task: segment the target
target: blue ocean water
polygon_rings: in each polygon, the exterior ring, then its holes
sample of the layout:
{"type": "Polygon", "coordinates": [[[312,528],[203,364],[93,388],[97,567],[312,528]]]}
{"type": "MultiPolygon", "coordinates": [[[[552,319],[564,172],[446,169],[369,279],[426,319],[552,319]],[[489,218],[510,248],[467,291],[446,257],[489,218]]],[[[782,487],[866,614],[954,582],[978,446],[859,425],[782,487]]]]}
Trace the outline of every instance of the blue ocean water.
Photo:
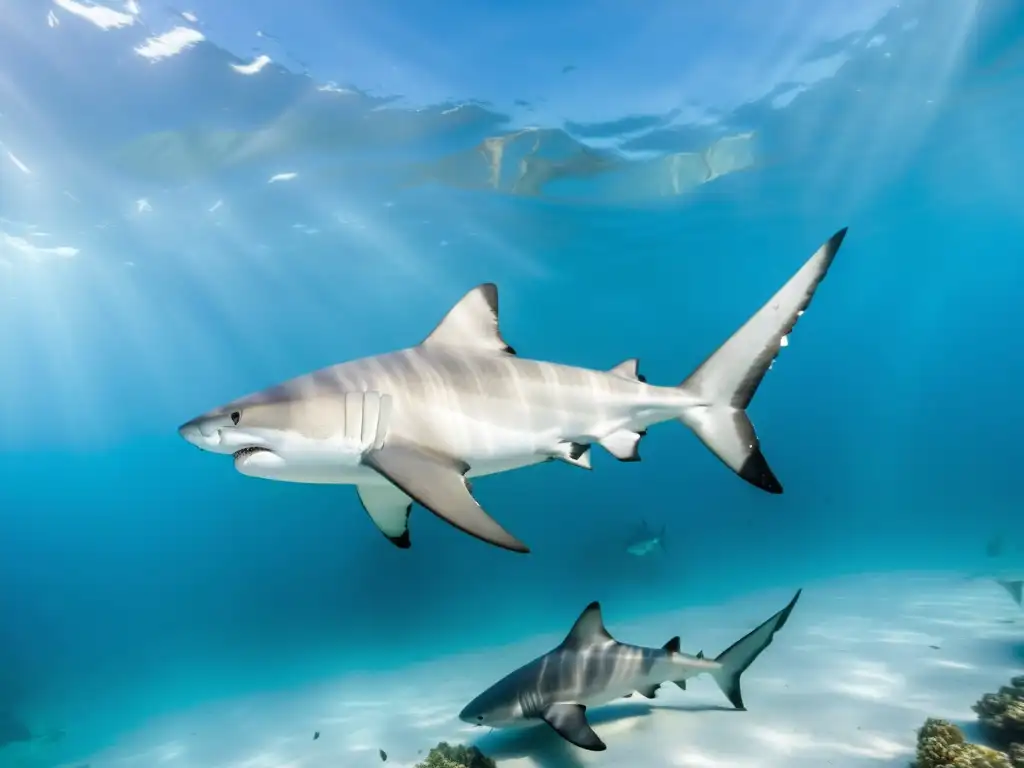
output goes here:
{"type": "Polygon", "coordinates": [[[0,671],[0,709],[33,729],[62,729],[84,756],[160,715],[206,702],[301,685],[335,674],[367,674],[564,628],[591,599],[622,620],[838,575],[984,567],[985,541],[1002,533],[1018,552],[1023,416],[1014,395],[1024,373],[1020,292],[1023,285],[1024,15],[1017,0],[824,2],[618,3],[471,4],[196,2],[187,8],[155,3],[7,0],[0,12],[0,671]],[[467,289],[486,280],[499,285],[502,334],[525,357],[603,369],[634,356],[651,383],[678,384],[839,227],[850,228],[840,256],[749,409],[768,459],[787,492],[770,497],[738,480],[680,425],[657,426],[641,442],[641,463],[622,463],[596,449],[592,473],[557,462],[476,480],[473,490],[490,512],[533,549],[526,557],[487,547],[416,508],[409,551],[392,548],[371,525],[351,488],[274,483],[245,477],[181,441],[176,426],[220,403],[323,366],[418,343],[467,289]],[[667,529],[667,551],[638,559],[624,551],[638,520],[667,529]]]}

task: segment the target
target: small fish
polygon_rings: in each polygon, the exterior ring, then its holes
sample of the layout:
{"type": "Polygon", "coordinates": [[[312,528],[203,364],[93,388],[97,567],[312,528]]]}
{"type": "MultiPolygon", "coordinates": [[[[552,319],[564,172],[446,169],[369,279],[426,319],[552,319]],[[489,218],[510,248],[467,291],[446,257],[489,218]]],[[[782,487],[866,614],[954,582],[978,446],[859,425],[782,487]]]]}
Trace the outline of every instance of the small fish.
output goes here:
{"type": "Polygon", "coordinates": [[[319,739],[320,733],[321,732],[317,731],[314,733],[313,740],[315,740],[319,739]]]}
{"type": "Polygon", "coordinates": [[[382,761],[385,762],[387,761],[387,754],[383,749],[379,749],[379,755],[382,761]]]}

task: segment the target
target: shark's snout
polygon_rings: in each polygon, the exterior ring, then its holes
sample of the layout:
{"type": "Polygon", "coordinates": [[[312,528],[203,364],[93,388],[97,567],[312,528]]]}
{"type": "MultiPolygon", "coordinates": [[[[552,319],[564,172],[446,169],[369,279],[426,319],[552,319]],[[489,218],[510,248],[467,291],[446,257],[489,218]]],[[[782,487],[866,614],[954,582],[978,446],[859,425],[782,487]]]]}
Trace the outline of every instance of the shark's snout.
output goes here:
{"type": "Polygon", "coordinates": [[[203,450],[218,453],[235,453],[242,445],[235,445],[235,441],[226,438],[225,432],[233,425],[229,416],[206,416],[193,419],[181,425],[178,429],[179,435],[189,443],[203,450]]]}
{"type": "Polygon", "coordinates": [[[188,442],[194,445],[198,445],[202,442],[203,438],[198,426],[193,420],[181,425],[178,429],[179,435],[188,442]]]}

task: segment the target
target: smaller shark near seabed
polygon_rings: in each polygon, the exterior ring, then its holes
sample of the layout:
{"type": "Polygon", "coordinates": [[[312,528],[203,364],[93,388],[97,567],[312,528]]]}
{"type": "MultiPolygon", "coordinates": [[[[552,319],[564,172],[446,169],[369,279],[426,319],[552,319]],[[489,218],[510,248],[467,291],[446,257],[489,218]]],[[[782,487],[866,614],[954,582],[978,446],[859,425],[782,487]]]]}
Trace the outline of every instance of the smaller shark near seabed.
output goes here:
{"type": "Polygon", "coordinates": [[[649,526],[646,521],[642,521],[631,537],[627,540],[625,550],[627,554],[636,557],[645,557],[658,552],[662,553],[666,552],[665,541],[666,525],[662,525],[659,531],[655,532],[649,526]]]}
{"type": "Polygon", "coordinates": [[[559,646],[508,675],[478,696],[463,709],[459,716],[464,722],[497,728],[515,727],[542,720],[570,743],[587,750],[601,751],[607,748],[586,719],[586,709],[632,695],[634,691],[647,698],[653,698],[661,685],[669,680],[685,690],[687,679],[709,673],[736,709],[745,710],[740,684],[740,676],[771,643],[775,633],[785,625],[802,592],[798,590],[788,605],[712,660],[704,657],[702,652],[693,657],[680,651],[680,637],[673,637],[661,649],[627,645],[615,640],[604,626],[599,602],[589,604],[559,646]]]}

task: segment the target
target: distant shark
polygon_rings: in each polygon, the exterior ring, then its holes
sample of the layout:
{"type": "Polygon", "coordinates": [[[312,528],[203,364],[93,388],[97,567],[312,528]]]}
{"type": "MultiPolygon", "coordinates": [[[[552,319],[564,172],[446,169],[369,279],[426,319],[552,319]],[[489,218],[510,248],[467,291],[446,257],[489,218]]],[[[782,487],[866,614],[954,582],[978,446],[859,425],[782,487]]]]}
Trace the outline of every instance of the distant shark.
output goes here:
{"type": "Polygon", "coordinates": [[[178,428],[183,439],[206,451],[233,456],[235,468],[244,475],[291,482],[355,485],[364,509],[384,535],[399,548],[410,547],[408,523],[413,500],[457,528],[494,545],[518,552],[529,552],[527,546],[497,523],[474,499],[466,478],[503,472],[555,459],[590,469],[590,444],[597,443],[621,461],[639,461],[638,443],[651,425],[676,419],[689,427],[722,462],[751,484],[773,494],[783,490],[763,455],[754,429],[745,411],[762,379],[832,263],[846,233],[845,227],[828,240],[760,310],[677,387],[647,385],[634,358],[602,371],[518,358],[499,332],[497,288],[488,282],[469,291],[418,346],[325,368],[231,402],[195,418],[178,428]]]}
{"type": "Polygon", "coordinates": [[[775,633],[784,626],[801,594],[800,589],[786,607],[735,643],[713,660],[705,658],[702,652],[693,657],[680,651],[680,637],[673,637],[660,649],[621,644],[604,627],[599,602],[589,604],[560,645],[510,674],[479,695],[462,710],[459,716],[464,722],[497,728],[512,727],[542,720],[570,743],[587,750],[602,751],[607,747],[587,722],[585,710],[636,693],[653,699],[662,683],[671,681],[685,690],[686,680],[703,673],[709,673],[735,708],[745,710],[740,685],[740,676],[771,643],[775,633]]]}
{"type": "Polygon", "coordinates": [[[626,544],[625,550],[627,554],[637,557],[645,557],[657,552],[665,553],[665,538],[666,528],[664,524],[656,534],[644,520],[626,544]]]}
{"type": "Polygon", "coordinates": [[[0,710],[0,748],[12,743],[33,741],[33,735],[24,723],[11,712],[0,710]]]}

